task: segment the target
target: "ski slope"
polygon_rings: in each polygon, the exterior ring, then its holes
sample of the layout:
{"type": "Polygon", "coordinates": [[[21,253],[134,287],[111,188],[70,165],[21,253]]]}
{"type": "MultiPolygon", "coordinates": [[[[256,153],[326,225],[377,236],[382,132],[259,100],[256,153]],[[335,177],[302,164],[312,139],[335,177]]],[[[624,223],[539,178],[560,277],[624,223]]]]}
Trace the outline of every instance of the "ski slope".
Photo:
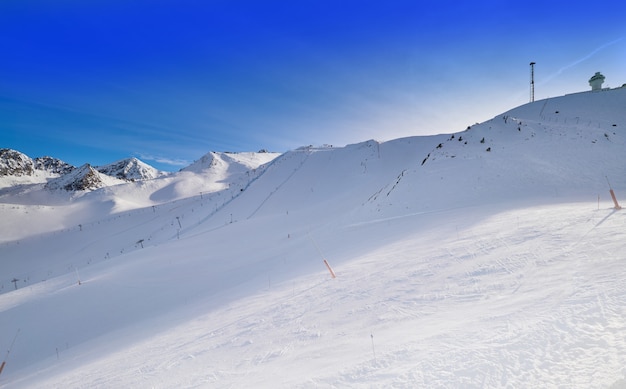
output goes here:
{"type": "Polygon", "coordinates": [[[59,194],[36,191],[0,197],[1,230],[10,231],[9,218],[18,225],[37,224],[41,230],[14,232],[0,243],[0,349],[8,350],[15,339],[0,378],[0,386],[9,388],[154,387],[266,387],[305,388],[340,387],[578,387],[591,388],[626,387],[626,300],[625,271],[626,213],[613,207],[607,179],[621,200],[626,192],[626,88],[595,93],[574,94],[524,105],[459,133],[400,139],[383,143],[369,141],[340,148],[306,147],[245,167],[217,153],[170,177],[93,191],[63,202],[59,194]],[[332,279],[322,260],[326,258],[338,277],[332,279]],[[45,224],[49,220],[68,220],[58,228],[45,224]]]}

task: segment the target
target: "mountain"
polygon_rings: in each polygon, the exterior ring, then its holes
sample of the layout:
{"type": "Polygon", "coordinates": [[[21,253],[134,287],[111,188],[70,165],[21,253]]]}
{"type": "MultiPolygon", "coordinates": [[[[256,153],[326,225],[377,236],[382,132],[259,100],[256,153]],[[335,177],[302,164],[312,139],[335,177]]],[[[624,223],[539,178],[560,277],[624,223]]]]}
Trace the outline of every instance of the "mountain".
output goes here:
{"type": "Polygon", "coordinates": [[[68,191],[78,191],[93,190],[107,186],[119,184],[123,182],[119,179],[113,178],[101,173],[89,164],[84,164],[84,165],[66,174],[51,180],[45,185],[45,188],[54,190],[55,189],[62,189],[68,191]]]}
{"type": "Polygon", "coordinates": [[[0,380],[7,387],[576,387],[596,388],[617,387],[626,377],[626,327],[625,320],[624,214],[608,195],[611,188],[620,202],[626,197],[626,88],[568,95],[525,104],[460,132],[379,142],[371,140],[343,147],[305,147],[273,157],[251,169],[249,156],[211,152],[189,168],[162,178],[102,187],[61,203],[58,191],[39,191],[37,196],[0,196],[0,326],[4,331],[0,346],[9,351],[0,380]]]}
{"type": "Polygon", "coordinates": [[[72,171],[74,167],[58,159],[47,156],[35,158],[34,160],[28,156],[18,151],[4,148],[6,149],[0,149],[0,176],[30,176],[34,175],[36,171],[48,173],[52,175],[59,175],[66,174],[72,171]]]}
{"type": "Polygon", "coordinates": [[[17,195],[37,191],[37,186],[41,187],[49,180],[71,172],[74,167],[58,159],[50,157],[41,157],[33,159],[17,150],[6,149],[0,149],[0,197],[6,196],[13,197],[17,195]]]}
{"type": "Polygon", "coordinates": [[[222,174],[224,168],[230,172],[244,172],[256,169],[258,167],[271,161],[281,154],[264,151],[258,152],[241,152],[237,153],[229,152],[210,152],[206,154],[189,166],[180,170],[186,172],[191,172],[203,174],[222,174]]]}
{"type": "MultiPolygon", "coordinates": [[[[124,159],[107,165],[96,167],[86,164],[77,169],[73,166],[53,157],[46,156],[33,159],[20,152],[8,149],[0,149],[0,179],[6,182],[3,186],[7,186],[6,181],[10,181],[14,185],[28,185],[36,183],[47,182],[45,189],[63,189],[69,191],[77,191],[92,190],[122,183],[120,180],[132,182],[142,180],[150,180],[167,175],[135,158],[124,159]],[[17,182],[15,177],[24,177],[17,182]],[[27,176],[33,178],[28,181],[27,176]]],[[[11,189],[14,193],[16,188],[11,189]]]]}
{"type": "Polygon", "coordinates": [[[266,152],[245,152],[239,153],[217,152],[209,152],[187,167],[157,182],[151,182],[154,188],[152,192],[142,191],[149,196],[144,204],[162,203],[174,200],[188,198],[190,194],[201,195],[215,193],[234,192],[243,189],[263,172],[265,166],[281,154],[266,152]]]}
{"type": "Polygon", "coordinates": [[[55,175],[62,175],[67,174],[73,171],[75,167],[59,159],[48,156],[38,157],[33,160],[34,165],[35,169],[48,172],[55,175]]]}
{"type": "Polygon", "coordinates": [[[4,148],[0,150],[0,176],[10,176],[8,175],[18,176],[33,175],[35,167],[31,158],[20,152],[13,150],[4,148]]]}
{"type": "MultiPolygon", "coordinates": [[[[33,192],[33,184],[45,184],[40,187],[47,189],[62,189],[68,191],[90,191],[114,185],[166,178],[170,174],[158,170],[136,158],[128,158],[109,164],[95,167],[88,164],[82,166],[78,169],[58,159],[46,156],[33,159],[18,151],[3,148],[0,152],[0,198],[5,191],[11,194],[33,192]]],[[[198,179],[187,180],[181,195],[185,196],[190,182],[194,182],[198,192],[215,191],[216,187],[221,188],[237,181],[246,181],[245,177],[237,179],[233,177],[253,174],[256,168],[280,155],[262,150],[258,152],[225,153],[210,152],[191,165],[181,170],[178,174],[183,175],[190,173],[198,179]]],[[[170,189],[162,188],[161,192],[167,192],[166,199],[173,200],[180,180],[163,180],[152,186],[174,182],[170,189]]],[[[156,199],[162,194],[156,194],[156,199]]]]}
{"type": "Polygon", "coordinates": [[[166,174],[154,168],[135,158],[129,158],[118,161],[114,163],[98,167],[97,168],[98,171],[108,176],[128,181],[146,180],[158,178],[166,174]]]}

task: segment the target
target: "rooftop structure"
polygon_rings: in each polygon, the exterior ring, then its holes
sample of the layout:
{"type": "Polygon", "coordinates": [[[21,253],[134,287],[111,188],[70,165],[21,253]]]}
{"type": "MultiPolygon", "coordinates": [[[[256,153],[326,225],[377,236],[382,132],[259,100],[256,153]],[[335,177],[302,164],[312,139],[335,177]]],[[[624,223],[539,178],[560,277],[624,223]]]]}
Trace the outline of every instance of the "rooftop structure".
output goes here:
{"type": "Polygon", "coordinates": [[[604,82],[605,78],[600,72],[596,72],[594,76],[592,76],[589,80],[589,84],[591,87],[593,92],[594,91],[602,90],[602,83],[604,82]]]}

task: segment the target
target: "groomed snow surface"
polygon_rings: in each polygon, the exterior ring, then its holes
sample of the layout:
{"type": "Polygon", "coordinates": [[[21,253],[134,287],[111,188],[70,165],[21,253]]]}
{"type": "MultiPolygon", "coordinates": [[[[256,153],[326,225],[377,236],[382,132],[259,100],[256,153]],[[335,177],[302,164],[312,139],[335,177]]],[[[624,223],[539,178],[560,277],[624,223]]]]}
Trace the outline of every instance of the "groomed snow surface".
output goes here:
{"type": "Polygon", "coordinates": [[[13,187],[0,193],[0,351],[6,364],[0,376],[0,386],[8,388],[277,388],[389,387],[408,388],[626,388],[626,211],[616,209],[609,193],[609,181],[621,203],[626,203],[626,88],[595,93],[582,93],[528,104],[457,134],[400,139],[383,143],[369,141],[340,148],[303,148],[245,165],[224,154],[211,153],[191,168],[170,176],[75,194],[52,192],[37,186],[13,187]],[[337,277],[333,278],[322,260],[326,259],[337,277]]]}

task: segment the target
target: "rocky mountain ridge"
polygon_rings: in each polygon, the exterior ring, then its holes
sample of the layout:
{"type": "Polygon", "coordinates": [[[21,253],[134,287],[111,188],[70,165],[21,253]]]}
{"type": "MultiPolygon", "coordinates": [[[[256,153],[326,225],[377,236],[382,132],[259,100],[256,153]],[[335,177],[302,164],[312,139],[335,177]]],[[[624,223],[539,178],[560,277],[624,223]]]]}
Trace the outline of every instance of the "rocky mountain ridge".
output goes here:
{"type": "Polygon", "coordinates": [[[122,181],[108,176],[100,172],[89,164],[85,164],[80,167],[73,170],[69,173],[53,179],[49,181],[45,186],[45,188],[53,190],[60,189],[68,191],[76,191],[93,190],[107,186],[124,182],[122,181]]]}
{"type": "Polygon", "coordinates": [[[59,159],[48,156],[38,157],[33,160],[35,169],[45,171],[53,174],[57,174],[62,175],[67,174],[73,171],[75,167],[59,159]]]}
{"type": "MultiPolygon", "coordinates": [[[[47,156],[34,159],[19,151],[5,148],[0,150],[0,187],[12,186],[26,184],[44,184],[43,187],[50,190],[81,191],[91,191],[108,186],[134,182],[145,181],[172,176],[167,172],[161,171],[134,157],[129,158],[101,166],[94,166],[88,163],[77,168],[59,159],[47,156]]],[[[272,160],[280,154],[262,150],[258,152],[244,152],[240,153],[226,152],[209,152],[189,166],[180,171],[204,175],[209,174],[225,174],[228,169],[231,175],[234,171],[241,172],[248,170],[252,171],[259,166],[272,160]]]]}
{"type": "Polygon", "coordinates": [[[102,166],[94,166],[86,164],[78,168],[59,159],[48,156],[32,158],[21,152],[13,149],[3,148],[0,152],[0,180],[4,177],[25,177],[38,175],[45,177],[47,182],[45,187],[49,189],[63,189],[69,191],[91,190],[112,184],[152,179],[167,175],[167,173],[160,171],[136,158],[128,158],[102,166]]]}

